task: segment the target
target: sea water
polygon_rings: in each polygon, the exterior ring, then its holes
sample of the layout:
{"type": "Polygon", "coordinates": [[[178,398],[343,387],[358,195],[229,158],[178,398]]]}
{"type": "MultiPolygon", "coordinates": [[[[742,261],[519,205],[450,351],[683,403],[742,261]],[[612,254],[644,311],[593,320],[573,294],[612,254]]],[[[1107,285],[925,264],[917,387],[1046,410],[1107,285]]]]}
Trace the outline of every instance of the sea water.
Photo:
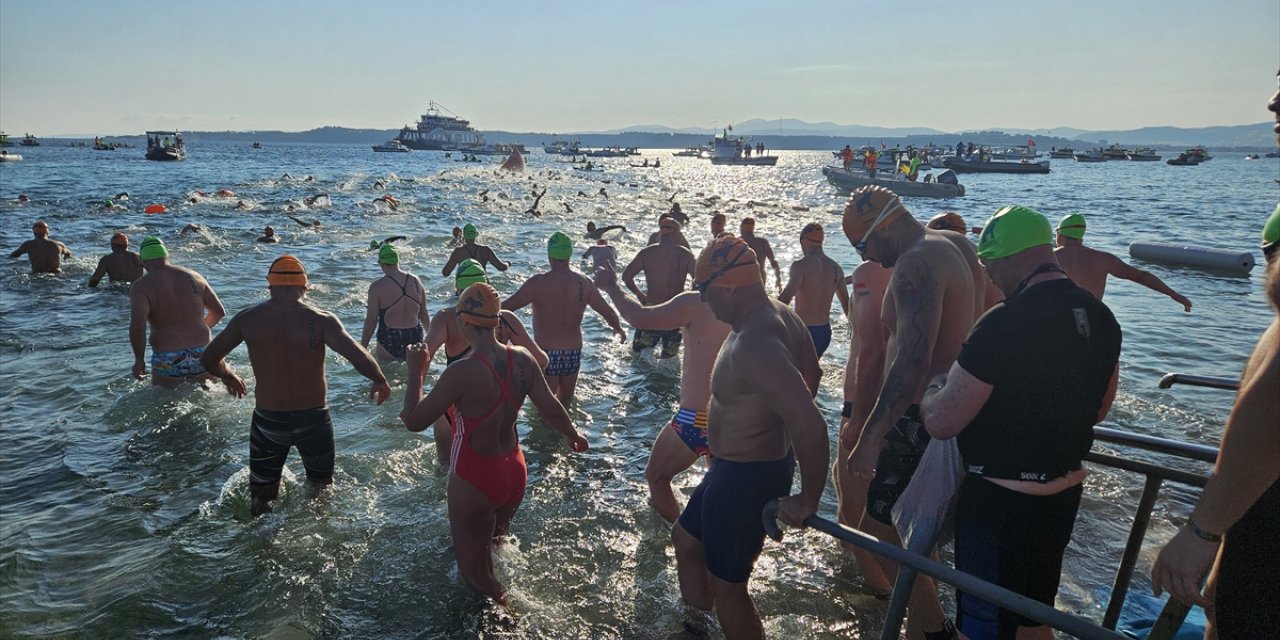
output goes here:
{"type": "MultiPolygon", "coordinates": [[[[813,219],[828,227],[827,251],[849,271],[859,260],[839,231],[842,198],[819,175],[828,152],[781,152],[777,167],[723,167],[650,149],[662,168],[630,168],[640,158],[599,160],[604,172],[583,172],[534,150],[525,173],[499,173],[500,158],[464,164],[435,151],[378,155],[359,145],[266,145],[196,142],[181,163],[147,162],[138,148],[105,152],[49,144],[24,151],[24,162],[0,164],[0,245],[11,251],[29,236],[30,223],[42,218],[75,253],[58,276],[31,276],[25,259],[9,261],[0,276],[0,637],[649,638],[679,632],[681,607],[668,526],[648,507],[643,471],[652,441],[678,406],[679,363],[634,356],[593,313],[587,314],[582,374],[570,414],[592,449],[575,455],[527,409],[517,425],[529,464],[529,489],[497,564],[511,592],[510,614],[488,607],[460,582],[452,556],[442,475],[430,433],[409,434],[398,420],[406,371],[402,363],[383,365],[395,392],[382,407],[368,400],[368,382],[332,353],[327,364],[337,449],[336,483],[329,493],[310,499],[295,454],[275,513],[250,518],[246,471],[252,397],[237,401],[220,388],[163,391],[131,379],[127,288],[84,286],[113,231],[162,237],[174,262],[202,272],[232,314],[267,297],[265,274],[271,261],[286,251],[300,257],[311,274],[310,301],[337,314],[357,338],[364,318],[367,286],[380,274],[369,242],[400,234],[401,265],[423,278],[432,312],[452,303],[453,280],[440,276],[451,228],[470,222],[512,269],[489,276],[503,296],[546,267],[545,239],[559,229],[581,240],[586,222],[627,225],[629,231],[613,241],[623,263],[643,247],[673,195],[692,219],[685,233],[696,250],[706,243],[711,214],[757,218],[757,233],[771,240],[783,270],[799,255],[798,230],[813,219]],[[268,223],[276,227],[279,245],[254,242],[268,223]],[[307,208],[303,198],[327,193],[329,207],[307,208]],[[397,212],[374,200],[386,193],[402,202],[397,212]],[[525,214],[544,187],[540,218],[525,214]],[[102,201],[123,192],[130,198],[109,210],[102,201]],[[167,214],[142,213],[152,203],[166,204],[167,214]],[[285,214],[323,225],[304,229],[285,214]],[[204,230],[179,236],[188,222],[204,230]]],[[[1087,244],[1125,256],[1129,241],[1152,240],[1256,251],[1261,225],[1277,201],[1278,162],[1225,153],[1195,168],[1128,162],[1080,164],[1055,160],[1047,176],[965,175],[966,197],[952,200],[906,199],[920,220],[954,209],[978,227],[1002,204],[1032,205],[1054,221],[1072,211],[1088,217],[1087,244]]],[[[1105,426],[1216,445],[1233,398],[1229,392],[1155,385],[1165,371],[1235,376],[1272,314],[1262,294],[1262,267],[1246,278],[1142,264],[1195,303],[1192,312],[1137,284],[1112,279],[1105,298],[1125,330],[1119,395],[1105,426]]],[[[877,633],[884,610],[830,537],[793,531],[782,544],[766,543],[751,585],[768,633],[777,637],[842,638],[877,633]]],[[[1058,607],[1099,618],[1140,490],[1141,477],[1095,467],[1066,559],[1058,607]]],[[[1157,505],[1133,589],[1144,590],[1154,553],[1195,501],[1192,490],[1167,484],[1157,505]]],[[[837,308],[818,403],[835,438],[850,329],[837,308]]],[[[701,464],[676,479],[678,494],[686,499],[705,469],[701,464]]],[[[253,388],[246,352],[239,348],[228,360],[253,388]]],[[[834,492],[826,491],[819,513],[834,518],[834,492]]]]}

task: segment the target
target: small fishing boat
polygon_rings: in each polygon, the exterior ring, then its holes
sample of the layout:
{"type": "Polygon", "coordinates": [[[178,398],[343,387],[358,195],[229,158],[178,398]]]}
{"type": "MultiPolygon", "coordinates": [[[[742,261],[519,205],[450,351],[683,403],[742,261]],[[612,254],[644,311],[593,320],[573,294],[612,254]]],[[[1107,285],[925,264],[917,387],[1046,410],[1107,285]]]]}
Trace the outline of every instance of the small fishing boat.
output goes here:
{"type": "Polygon", "coordinates": [[[1176,158],[1165,161],[1168,165],[1177,166],[1197,166],[1201,161],[1198,156],[1183,152],[1176,158]]]}
{"type": "Polygon", "coordinates": [[[1106,162],[1107,158],[1101,150],[1096,148],[1080,153],[1074,154],[1074,159],[1076,162],[1087,163],[1099,163],[1106,162]]]}
{"type": "Polygon", "coordinates": [[[957,182],[953,171],[945,171],[938,175],[936,179],[931,179],[927,175],[923,180],[909,181],[897,173],[885,171],[878,173],[876,178],[871,178],[866,171],[829,166],[822,169],[822,173],[830,184],[834,186],[842,193],[848,193],[862,187],[872,185],[886,188],[901,196],[941,198],[959,197],[965,195],[965,187],[957,182]]]}
{"type": "Polygon", "coordinates": [[[1161,156],[1156,153],[1154,149],[1147,147],[1141,147],[1127,155],[1128,160],[1133,161],[1157,161],[1161,160],[1161,156]]]}
{"type": "Polygon", "coordinates": [[[1074,157],[1075,153],[1073,148],[1069,146],[1060,149],[1054,148],[1048,153],[1051,159],[1070,159],[1074,157]]]}
{"type": "Polygon", "coordinates": [[[185,147],[180,133],[176,131],[147,131],[147,147],[145,155],[146,159],[156,161],[180,161],[185,159],[185,147]]]}
{"type": "Polygon", "coordinates": [[[22,140],[21,143],[22,146],[30,146],[28,147],[40,146],[40,143],[36,137],[31,134],[27,133],[22,140]]]}
{"type": "Polygon", "coordinates": [[[384,143],[375,145],[371,145],[372,151],[376,152],[407,153],[411,150],[398,139],[391,139],[384,143]]]}

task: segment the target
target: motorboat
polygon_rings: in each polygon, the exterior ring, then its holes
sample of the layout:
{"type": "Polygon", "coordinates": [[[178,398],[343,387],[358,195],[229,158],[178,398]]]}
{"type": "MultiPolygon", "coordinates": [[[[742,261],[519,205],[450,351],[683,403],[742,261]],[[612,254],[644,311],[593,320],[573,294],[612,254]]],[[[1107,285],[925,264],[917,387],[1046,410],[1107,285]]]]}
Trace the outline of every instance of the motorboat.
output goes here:
{"type": "Polygon", "coordinates": [[[157,161],[180,161],[185,159],[185,147],[180,133],[176,131],[147,131],[147,147],[145,155],[146,159],[157,161]]]}
{"type": "Polygon", "coordinates": [[[563,140],[554,140],[553,142],[543,145],[543,152],[552,155],[568,155],[572,156],[581,153],[580,148],[580,142],[575,141],[571,143],[563,140]]]}
{"type": "Polygon", "coordinates": [[[1256,160],[1261,158],[1258,154],[1254,153],[1255,154],[1247,154],[1244,159],[1249,160],[1256,160]]]}
{"type": "Polygon", "coordinates": [[[1082,163],[1099,163],[1106,162],[1107,158],[1101,149],[1096,148],[1080,153],[1074,154],[1074,161],[1082,163]]]}
{"type": "Polygon", "coordinates": [[[450,111],[435,102],[429,102],[427,113],[420,116],[420,120],[412,127],[407,125],[402,128],[396,139],[411,150],[437,150],[460,149],[467,147],[479,147],[485,144],[484,136],[470,126],[470,122],[449,112],[452,115],[441,115],[440,110],[450,111]]]}
{"type": "Polygon", "coordinates": [[[1162,159],[1161,156],[1156,153],[1154,149],[1147,147],[1141,147],[1127,155],[1128,160],[1133,161],[1158,161],[1162,159]]]}
{"type": "Polygon", "coordinates": [[[1177,166],[1197,166],[1201,161],[1197,155],[1184,152],[1176,158],[1165,161],[1168,165],[1177,166]]]}
{"type": "Polygon", "coordinates": [[[990,155],[991,159],[1012,160],[1032,160],[1040,157],[1040,155],[1036,150],[1034,145],[1020,145],[997,151],[992,151],[990,155]]]}
{"type": "Polygon", "coordinates": [[[1187,155],[1194,156],[1198,159],[1198,162],[1204,162],[1212,159],[1206,148],[1202,145],[1198,145],[1184,151],[1187,155]]]}
{"type": "Polygon", "coordinates": [[[865,186],[878,186],[886,188],[901,196],[941,198],[959,197],[965,195],[965,187],[956,181],[954,172],[946,170],[931,180],[931,175],[916,181],[907,180],[899,174],[890,171],[878,172],[876,178],[871,178],[866,171],[858,169],[845,169],[840,167],[828,166],[821,170],[829,183],[837,188],[842,193],[848,193],[865,186]]]}
{"type": "Polygon", "coordinates": [[[40,146],[40,143],[36,137],[31,134],[27,133],[22,140],[20,144],[23,146],[33,147],[36,146],[40,146]]]}
{"type": "Polygon", "coordinates": [[[1070,159],[1074,157],[1075,153],[1073,148],[1069,146],[1058,149],[1053,147],[1049,153],[1049,157],[1053,159],[1070,159]]]}
{"type": "Polygon", "coordinates": [[[581,150],[580,152],[589,157],[625,157],[630,155],[629,150],[618,146],[612,146],[594,150],[581,150]]]}
{"type": "Polygon", "coordinates": [[[15,162],[23,160],[23,156],[16,154],[11,154],[6,150],[0,149],[0,162],[15,162]]]}
{"type": "Polygon", "coordinates": [[[0,131],[0,147],[8,147],[13,146],[13,142],[10,140],[8,135],[0,131]]]}
{"type": "Polygon", "coordinates": [[[114,143],[108,143],[99,136],[95,136],[92,149],[102,151],[114,151],[118,146],[114,143]]]}
{"type": "Polygon", "coordinates": [[[1113,144],[1102,150],[1102,152],[1108,160],[1123,160],[1128,158],[1129,150],[1118,144],[1113,144]]]}
{"type": "Polygon", "coordinates": [[[1265,154],[1264,153],[1264,157],[1271,158],[1280,158],[1280,151],[1272,151],[1265,154]]]}
{"type": "Polygon", "coordinates": [[[704,148],[698,147],[689,147],[683,150],[671,153],[674,157],[699,157],[704,148]]]}
{"type": "Polygon", "coordinates": [[[254,149],[260,149],[262,148],[262,144],[258,141],[254,141],[251,146],[254,149]]]}
{"type": "Polygon", "coordinates": [[[405,145],[398,139],[393,139],[381,144],[371,145],[372,151],[377,152],[404,153],[410,152],[410,148],[405,145]]]}
{"type": "Polygon", "coordinates": [[[1050,162],[1046,160],[1034,162],[1028,160],[1016,161],[978,160],[969,160],[953,158],[946,158],[942,164],[958,173],[1002,173],[1025,174],[1044,174],[1050,172],[1050,162]]]}
{"type": "Polygon", "coordinates": [[[737,165],[760,166],[776,166],[777,156],[763,155],[763,154],[752,156],[754,148],[746,138],[741,136],[730,136],[727,131],[731,130],[727,128],[713,139],[709,158],[713,165],[737,165]]]}

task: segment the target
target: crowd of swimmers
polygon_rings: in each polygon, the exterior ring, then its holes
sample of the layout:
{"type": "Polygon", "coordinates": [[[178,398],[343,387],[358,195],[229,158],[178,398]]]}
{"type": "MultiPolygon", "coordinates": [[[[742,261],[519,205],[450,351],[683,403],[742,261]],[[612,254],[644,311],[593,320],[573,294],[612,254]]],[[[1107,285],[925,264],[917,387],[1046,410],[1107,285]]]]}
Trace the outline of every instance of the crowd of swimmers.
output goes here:
{"type": "MultiPolygon", "coordinates": [[[[547,238],[548,270],[531,276],[504,300],[486,274],[509,269],[468,223],[441,271],[455,283],[457,300],[431,317],[422,280],[400,268],[398,251],[391,242],[375,243],[381,276],[370,285],[361,339],[352,338],[335,315],[308,302],[309,274],[300,259],[285,253],[265,274],[271,297],[236,314],[215,337],[212,332],[226,313],[212,286],[196,271],[171,263],[162,240],[147,236],[135,255],[117,232],[94,277],[131,282],[129,336],[137,379],[146,377],[149,330],[151,381],[168,388],[200,377],[219,380],[237,398],[248,394],[247,385],[224,358],[244,342],[256,382],[250,433],[250,490],[254,515],[271,510],[290,448],[298,448],[309,485],[319,489],[333,482],[334,439],[327,403],[326,349],[333,349],[370,381],[370,396],[380,404],[392,394],[379,360],[404,359],[409,371],[400,419],[411,432],[433,428],[440,461],[449,460],[448,507],[456,561],[465,582],[500,604],[508,591],[495,575],[493,553],[525,496],[527,472],[515,425],[526,400],[575,453],[589,448],[564,407],[573,399],[584,345],[582,322],[588,307],[625,343],[624,320],[633,326],[632,349],[682,359],[678,407],[658,431],[644,473],[651,505],[671,525],[678,579],[690,631],[701,632],[713,611],[726,638],[760,638],[764,629],[747,585],[763,543],[762,507],[777,498],[779,519],[798,528],[816,513],[828,479],[829,425],[814,401],[831,337],[830,312],[837,298],[852,327],[833,477],[841,523],[896,543],[900,524],[923,501],[953,502],[956,568],[1052,607],[1081,499],[1094,426],[1106,417],[1116,394],[1122,331],[1103,299],[1107,276],[1135,280],[1191,310],[1191,302],[1154,276],[1083,244],[1085,218],[1073,213],[1054,225],[1030,206],[1003,206],[984,223],[975,246],[959,213],[948,212],[922,223],[892,191],[872,185],[853,192],[842,214],[842,232],[863,261],[849,275],[824,252],[825,228],[815,220],[796,230],[802,256],[791,265],[785,287],[771,246],[745,218],[737,235],[725,232],[723,214],[714,215],[706,240],[689,241],[679,207],[659,216],[657,238],[633,257],[618,276],[616,250],[595,261],[590,277],[573,268],[574,241],[561,231],[547,238]],[[670,482],[703,457],[709,468],[683,507],[670,482]],[[940,479],[930,462],[951,456],[964,460],[960,475],[940,479]],[[427,390],[425,374],[442,348],[447,365],[427,390]],[[513,312],[531,307],[532,333],[513,312]]],[[[1274,578],[1280,530],[1280,314],[1262,336],[1246,367],[1213,475],[1192,514],[1160,554],[1153,571],[1153,588],[1210,608],[1218,638],[1264,637],[1280,627],[1280,598],[1274,578]],[[1201,582],[1216,561],[1210,589],[1201,582]]],[[[1049,628],[966,592],[958,593],[956,623],[945,617],[934,581],[920,576],[910,596],[908,638],[1053,638],[1049,628]]],[[[69,251],[40,221],[12,258],[27,253],[34,271],[56,272],[69,251]]],[[[1268,298],[1280,313],[1280,205],[1262,230],[1268,298]]],[[[887,592],[897,569],[887,558],[853,552],[869,588],[887,592]]],[[[603,240],[603,231],[592,223],[587,238],[603,240]]]]}

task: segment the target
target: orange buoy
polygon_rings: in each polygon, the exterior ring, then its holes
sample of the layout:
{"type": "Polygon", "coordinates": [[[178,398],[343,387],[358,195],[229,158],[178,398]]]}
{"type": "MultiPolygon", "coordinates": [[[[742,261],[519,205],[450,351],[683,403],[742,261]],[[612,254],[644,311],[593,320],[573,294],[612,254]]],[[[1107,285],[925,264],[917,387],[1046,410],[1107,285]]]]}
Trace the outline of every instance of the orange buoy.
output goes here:
{"type": "Polygon", "coordinates": [[[167,208],[162,204],[152,204],[145,207],[144,212],[147,214],[157,214],[166,212],[167,208]]]}

